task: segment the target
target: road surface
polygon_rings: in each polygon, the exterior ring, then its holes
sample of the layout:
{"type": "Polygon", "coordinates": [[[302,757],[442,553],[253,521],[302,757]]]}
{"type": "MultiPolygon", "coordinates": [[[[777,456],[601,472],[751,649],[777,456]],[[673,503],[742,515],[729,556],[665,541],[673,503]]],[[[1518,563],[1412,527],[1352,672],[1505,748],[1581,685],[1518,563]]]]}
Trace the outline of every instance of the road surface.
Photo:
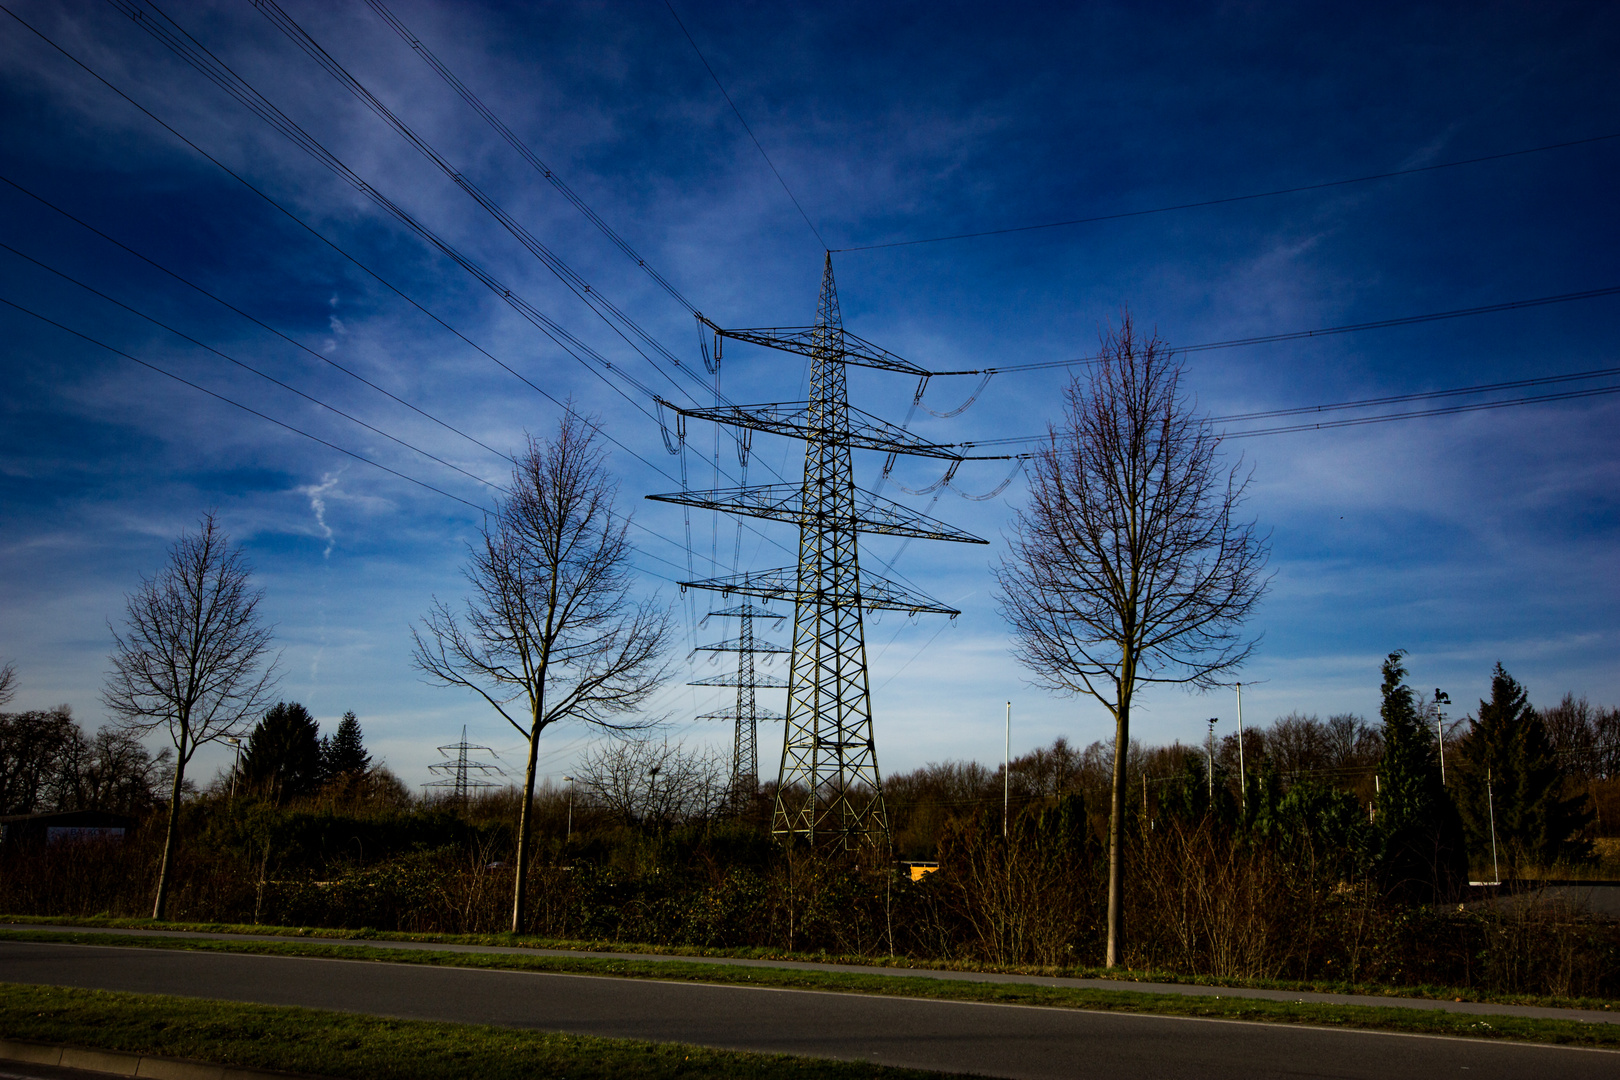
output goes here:
{"type": "Polygon", "coordinates": [[[1232,1078],[1305,1077],[1428,1080],[1449,1076],[1517,1078],[1552,1075],[1562,1080],[1620,1076],[1620,1053],[1436,1037],[1044,1008],[588,976],[448,968],[355,961],[0,941],[0,981],[71,986],[311,1007],[412,1019],[489,1024],[611,1037],[687,1042],[722,1048],[862,1060],[899,1066],[1015,1078],[1232,1078]]]}

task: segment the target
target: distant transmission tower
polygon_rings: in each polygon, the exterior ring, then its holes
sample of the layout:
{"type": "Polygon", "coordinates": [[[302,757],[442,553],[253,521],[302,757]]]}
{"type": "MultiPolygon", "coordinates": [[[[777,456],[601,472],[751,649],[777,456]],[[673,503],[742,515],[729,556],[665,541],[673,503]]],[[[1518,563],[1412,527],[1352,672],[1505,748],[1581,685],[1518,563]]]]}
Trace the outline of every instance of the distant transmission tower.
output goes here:
{"type": "Polygon", "coordinates": [[[812,843],[834,841],[847,847],[887,837],[888,826],[874,741],[864,636],[864,612],[879,610],[957,615],[959,611],[874,574],[861,575],[857,554],[858,532],[975,543],[988,542],[854,486],[851,449],[929,457],[957,463],[967,459],[953,447],[929,442],[848,404],[846,366],[853,364],[927,379],[932,373],[843,330],[829,253],[825,265],[815,326],[725,330],[704,319],[714,334],[811,358],[809,401],[682,410],[663,402],[681,416],[801,439],[806,445],[802,484],[752,486],[651,496],[659,500],[798,524],[800,533],[799,565],[681,583],[686,586],[794,603],[795,614],[785,738],[772,826],[777,837],[803,836],[812,843]]]}
{"type": "Polygon", "coordinates": [[[702,622],[718,617],[739,618],[739,637],[699,647],[693,652],[737,653],[737,672],[692,681],[689,686],[734,686],[738,689],[734,708],[699,716],[698,720],[733,720],[735,731],[730,782],[731,803],[734,811],[741,811],[758,790],[757,719],[780,720],[782,715],[757,705],[755,691],[760,688],[780,688],[789,685],[782,677],[756,673],[755,654],[782,655],[790,653],[788,648],[755,639],[753,627],[754,618],[779,621],[783,616],[746,602],[738,606],[709,613],[702,622]]]}
{"type": "Polygon", "coordinates": [[[457,743],[438,747],[440,753],[448,756],[451,751],[457,752],[454,760],[431,764],[429,772],[446,778],[423,784],[425,788],[450,789],[455,802],[465,804],[472,789],[498,787],[497,783],[483,778],[490,774],[504,775],[504,771],[494,764],[474,760],[468,755],[472,752],[483,752],[493,756],[494,751],[487,747],[467,743],[467,730],[464,726],[461,740],[457,743]]]}

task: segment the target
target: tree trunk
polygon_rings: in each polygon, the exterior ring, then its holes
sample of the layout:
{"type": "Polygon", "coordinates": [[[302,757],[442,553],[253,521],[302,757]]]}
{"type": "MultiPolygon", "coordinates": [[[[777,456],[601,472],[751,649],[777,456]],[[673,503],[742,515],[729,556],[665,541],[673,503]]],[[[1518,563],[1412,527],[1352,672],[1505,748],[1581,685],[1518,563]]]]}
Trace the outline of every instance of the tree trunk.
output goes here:
{"type": "Polygon", "coordinates": [[[515,863],[516,877],[515,882],[511,933],[518,934],[523,932],[523,921],[527,895],[527,875],[530,856],[530,836],[532,825],[532,803],[536,777],[539,724],[537,709],[535,721],[529,736],[529,748],[519,825],[515,863]]]}
{"type": "Polygon", "coordinates": [[[1114,762],[1109,830],[1109,873],[1107,919],[1106,968],[1113,968],[1119,963],[1123,940],[1123,843],[1126,789],[1130,700],[1128,694],[1120,693],[1117,707],[1115,758],[1114,762]]]}
{"type": "Polygon", "coordinates": [[[165,916],[173,859],[176,851],[183,776],[186,758],[183,737],[180,752],[177,757],[159,878],[152,916],[154,920],[163,920],[165,916]]]}

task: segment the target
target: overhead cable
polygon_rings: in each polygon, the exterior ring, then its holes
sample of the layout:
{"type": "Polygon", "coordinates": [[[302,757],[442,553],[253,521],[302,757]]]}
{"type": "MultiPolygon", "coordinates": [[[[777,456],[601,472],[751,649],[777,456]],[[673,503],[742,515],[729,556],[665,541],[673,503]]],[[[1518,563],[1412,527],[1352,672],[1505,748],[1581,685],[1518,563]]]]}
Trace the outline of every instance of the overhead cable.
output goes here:
{"type": "Polygon", "coordinates": [[[1161,214],[1184,210],[1244,202],[1285,195],[1341,187],[1489,162],[1620,139],[1618,132],[1533,147],[1422,166],[1393,170],[1344,179],[1295,186],[1242,195],[1201,200],[1152,208],[1018,226],[861,245],[832,250],[836,252],[853,252],[911,246],[991,236],[1014,234],[1161,214]]]}
{"type": "MultiPolygon", "coordinates": [[[[320,399],[306,393],[250,365],[204,343],[158,320],[135,308],[119,301],[77,279],[43,263],[0,241],[0,247],[81,288],[180,338],[260,377],[324,409],[351,421],[375,434],[392,441],[503,494],[511,494],[510,489],[469,472],[409,443],[346,412],[320,399]]],[[[609,516],[622,518],[625,522],[661,540],[674,543],[662,534],[642,524],[629,515],[612,512],[609,516]]],[[[111,348],[61,324],[52,322],[57,326],[103,348],[111,348]]],[[[679,565],[650,552],[639,551],[648,557],[680,570],[679,565]]],[[[377,464],[311,435],[308,437],[372,464],[377,464]]],[[[171,374],[137,358],[128,357],[163,374],[171,374]]],[[[196,387],[234,405],[235,401],[201,387],[196,387]]],[[[263,417],[301,434],[307,433],[269,417],[263,417]]],[[[12,303],[13,306],[47,322],[52,321],[12,303]]],[[[378,466],[419,483],[413,478],[383,466],[378,466]]],[[[189,386],[196,386],[185,379],[175,377],[189,386]]],[[[718,569],[721,564],[716,560],[710,559],[718,569]]],[[[500,455],[508,461],[512,460],[508,455],[500,455]]],[[[264,415],[248,409],[256,415],[264,415]]],[[[675,579],[664,578],[672,583],[675,579]]],[[[686,567],[689,575],[692,568],[686,567]]]]}
{"type": "MultiPolygon", "coordinates": [[[[1404,316],[1305,330],[1216,341],[1176,347],[1175,352],[1192,353],[1304,339],[1433,322],[1605,297],[1620,294],[1620,286],[1605,287],[1408,316],[1404,316]]],[[[1094,354],[1078,358],[934,373],[935,376],[996,374],[1055,369],[1095,363],[1102,357],[1094,354]]]]}
{"type": "Polygon", "coordinates": [[[603,219],[548,165],[518,136],[380,0],[366,0],[374,12],[411,47],[422,60],[473,109],[516,151],[605,236],[680,305],[693,313],[697,310],[669,281],[654,268],[616,231],[603,219]]]}
{"type": "MultiPolygon", "coordinates": [[[[368,198],[494,293],[588,370],[628,398],[607,376],[610,372],[648,398],[655,392],[619,365],[615,365],[512,290],[362,178],[233,71],[179,30],[170,30],[128,0],[108,0],[113,6],[125,11],[143,29],[316,160],[368,198]]],[[[646,408],[634,402],[645,415],[646,408]]]]}
{"type": "MultiPolygon", "coordinates": [[[[961,414],[974,404],[985,389],[995,373],[993,370],[986,370],[978,385],[960,405],[948,411],[937,411],[922,403],[931,375],[923,375],[914,394],[913,408],[919,408],[937,418],[953,418],[961,414]]],[[[912,414],[908,413],[907,422],[901,426],[908,425],[912,414]]]]}
{"type": "MultiPolygon", "coordinates": [[[[568,402],[559,399],[483,347],[273,198],[187,137],[1,2],[0,10],[110,91],[320,242],[437,325],[460,340],[568,415],[585,420],[568,402]]],[[[604,437],[635,460],[672,482],[677,479],[605,430],[604,437]]],[[[609,387],[640,411],[650,416],[649,411],[617,385],[608,382],[609,387]]],[[[760,540],[786,551],[792,550],[757,528],[747,526],[760,540]]]]}
{"type": "Polygon", "coordinates": [[[1253,430],[1221,433],[1222,438],[1230,439],[1349,427],[1426,417],[1449,415],[1519,406],[1542,404],[1584,398],[1620,394],[1620,385],[1487,402],[1468,403],[1428,410],[1344,419],[1253,430]]]}
{"type": "MultiPolygon", "coordinates": [[[[656,364],[629,335],[631,334],[701,385],[702,380],[633,319],[596,289],[551,249],[452,164],[407,123],[385,105],[273,0],[252,0],[267,19],[291,41],[478,204],[557,277],[562,284],[596,314],[635,351],[656,368],[656,364]]],[[[117,6],[128,6],[133,0],[109,0],[117,6]]],[[[212,57],[199,43],[197,47],[212,57]]]]}
{"type": "MultiPolygon", "coordinates": [[[[697,399],[626,334],[625,326],[684,375],[703,387],[703,379],[568,266],[563,260],[454,167],[319,45],[302,27],[271,0],[253,0],[275,26],[491,215],[638,355],[692,402],[697,399]]],[[[157,11],[173,30],[158,26],[151,18],[140,23],[148,32],[262,118],[329,167],[341,168],[340,175],[354,184],[354,174],[290,118],[171,19],[157,11]]],[[[656,396],[652,390],[519,298],[414,219],[406,220],[389,200],[378,203],[468,271],[584,364],[580,351],[648,396],[656,396]]],[[[141,12],[138,0],[109,0],[116,9],[141,12]]],[[[360,189],[377,198],[367,184],[360,189]]]]}
{"type": "Polygon", "coordinates": [[[0,248],[170,333],[307,401],[479,483],[505,493],[507,489],[438,456],[319,399],[247,363],[225,353],[81,281],[1,241],[0,248]]]}
{"type": "Polygon", "coordinates": [[[730,108],[781,186],[810,229],[823,250],[829,250],[818,229],[796,197],[752,130],[690,33],[669,0],[665,0],[666,6],[674,19],[730,108]]]}
{"type": "Polygon", "coordinates": [[[969,494],[953,484],[948,485],[961,497],[970,501],[983,502],[991,500],[1001,495],[1024,467],[1027,459],[1023,454],[1014,458],[1013,464],[1006,477],[997,485],[989,491],[983,494],[969,494]]]}
{"type": "Polygon", "coordinates": [[[0,302],[20,312],[121,357],[277,426],[320,444],[356,460],[485,514],[493,514],[491,508],[475,503],[275,418],[189,380],[166,369],[123,351],[1,296],[0,302]]]}
{"type": "Polygon", "coordinates": [[[4,183],[120,249],[279,338],[317,360],[332,367],[421,416],[485,450],[510,462],[510,456],[494,448],[427,411],[396,395],[328,356],[319,353],[274,327],[269,325],[185,277],[116,239],[32,191],[0,174],[0,183],[4,183]]]}
{"type": "MultiPolygon", "coordinates": [[[[1433,391],[1394,395],[1340,402],[1210,417],[1210,423],[1232,423],[1387,405],[1557,384],[1620,375],[1620,367],[1592,370],[1433,391]]],[[[1553,401],[1600,395],[1620,388],[1598,388],[1573,393],[1526,397],[1499,403],[1479,403],[1464,407],[1391,414],[1378,419],[1400,419],[1408,417],[1443,415],[1449,412],[1498,407],[1503,404],[1528,404],[1540,401],[1553,401]]],[[[968,448],[1029,443],[1050,440],[1050,433],[964,442],[958,445],[968,448]]],[[[1261,432],[1225,433],[1224,438],[1261,432]]],[[[1346,426],[1351,422],[1346,421],[1316,426],[1346,426]]],[[[1297,430],[1302,430],[1312,425],[1302,425],[1297,430]]]]}
{"type": "Polygon", "coordinates": [[[1355,401],[1227,415],[1211,418],[1216,422],[1237,422],[1366,407],[1410,401],[1435,399],[1510,389],[1516,389],[1620,375],[1620,366],[1581,372],[1516,380],[1429,392],[1422,392],[1363,399],[1355,401]]]}

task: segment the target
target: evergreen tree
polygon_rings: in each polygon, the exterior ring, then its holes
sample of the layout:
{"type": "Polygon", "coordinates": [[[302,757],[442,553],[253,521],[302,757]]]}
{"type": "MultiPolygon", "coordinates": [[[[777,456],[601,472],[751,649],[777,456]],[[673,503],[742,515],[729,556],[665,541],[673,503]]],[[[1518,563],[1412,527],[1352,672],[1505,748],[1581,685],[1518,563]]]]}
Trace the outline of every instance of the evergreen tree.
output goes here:
{"type": "Polygon", "coordinates": [[[241,760],[241,780],[251,789],[255,789],[278,803],[312,793],[321,781],[322,762],[317,722],[300,703],[277,702],[264,716],[251,733],[241,760]]]}
{"type": "Polygon", "coordinates": [[[1278,795],[1275,783],[1250,784],[1260,805],[1254,813],[1253,833],[1270,839],[1287,860],[1301,867],[1312,867],[1324,877],[1346,883],[1361,878],[1368,866],[1377,832],[1354,795],[1317,780],[1307,779],[1294,783],[1284,795],[1278,795]]]}
{"type": "Polygon", "coordinates": [[[1388,888],[1409,898],[1431,899],[1448,893],[1465,879],[1466,859],[1463,851],[1460,820],[1441,779],[1437,746],[1419,711],[1413,690],[1405,684],[1404,651],[1391,652],[1384,662],[1381,709],[1383,752],[1378,768],[1378,794],[1376,808],[1380,871],[1388,888]]]}
{"type": "Polygon", "coordinates": [[[361,726],[353,710],[344,713],[334,735],[322,738],[320,746],[323,780],[333,780],[356,777],[367,772],[371,765],[371,757],[366,751],[363,743],[361,726]]]}
{"type": "Polygon", "coordinates": [[[1493,671],[1490,702],[1481,701],[1477,717],[1471,717],[1469,733],[1459,742],[1459,807],[1467,832],[1470,853],[1478,860],[1490,856],[1492,811],[1500,859],[1510,867],[1549,867],[1562,857],[1581,857],[1585,846],[1575,839],[1592,817],[1583,797],[1563,798],[1563,776],[1542,716],[1529,703],[1527,691],[1498,664],[1493,671]]]}

